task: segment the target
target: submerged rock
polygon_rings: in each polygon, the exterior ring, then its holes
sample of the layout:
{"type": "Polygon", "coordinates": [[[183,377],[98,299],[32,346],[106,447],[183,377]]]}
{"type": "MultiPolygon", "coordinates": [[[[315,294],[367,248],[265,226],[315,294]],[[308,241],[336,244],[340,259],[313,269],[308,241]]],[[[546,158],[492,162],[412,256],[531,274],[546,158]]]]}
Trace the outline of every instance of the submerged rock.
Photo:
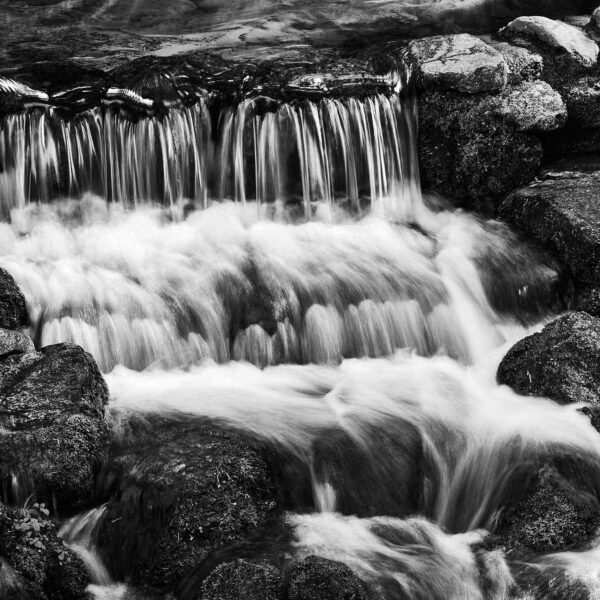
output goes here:
{"type": "Polygon", "coordinates": [[[502,36],[510,38],[521,38],[539,43],[564,55],[579,66],[587,68],[594,67],[597,62],[599,51],[598,45],[583,31],[574,26],[565,23],[540,16],[522,16],[512,21],[499,32],[502,36]]]}
{"type": "Polygon", "coordinates": [[[14,329],[28,325],[28,317],[25,299],[13,278],[6,270],[0,268],[0,328],[9,329],[14,329]]]}
{"type": "Polygon", "coordinates": [[[366,600],[367,596],[363,585],[357,577],[345,564],[315,556],[309,556],[293,567],[289,575],[287,594],[288,600],[366,600]]]}
{"type": "Polygon", "coordinates": [[[504,201],[500,207],[501,215],[551,248],[570,268],[577,281],[595,286],[600,285],[600,214],[598,200],[600,196],[600,171],[587,172],[567,170],[548,170],[544,179],[512,192],[504,201]]]}
{"type": "Polygon", "coordinates": [[[100,527],[99,542],[103,556],[113,575],[120,579],[127,578],[133,582],[161,586],[172,586],[197,565],[215,548],[242,538],[264,524],[276,506],[275,495],[263,459],[236,435],[215,427],[192,422],[157,421],[153,426],[134,425],[128,437],[113,452],[113,457],[106,469],[105,480],[110,496],[105,517],[100,527]]]}
{"type": "Polygon", "coordinates": [[[248,600],[278,600],[280,596],[281,581],[279,572],[273,567],[265,563],[252,562],[240,559],[234,562],[224,563],[215,568],[202,585],[202,590],[198,598],[204,600],[237,600],[241,598],[248,600]]]}
{"type": "Polygon", "coordinates": [[[503,359],[498,370],[497,377],[498,383],[509,385],[519,394],[549,397],[562,405],[578,402],[600,403],[600,320],[583,312],[574,312],[558,318],[545,327],[542,332],[526,337],[513,346],[503,359]]]}
{"type": "Polygon", "coordinates": [[[419,85],[428,90],[451,90],[469,93],[487,92],[503,89],[507,82],[508,68],[502,54],[478,38],[467,33],[447,36],[436,36],[413,41],[408,45],[407,54],[408,61],[415,69],[419,85]]]}
{"type": "Polygon", "coordinates": [[[31,494],[38,500],[70,508],[82,505],[89,499],[94,483],[94,472],[103,456],[107,430],[104,418],[104,408],[108,400],[106,385],[92,357],[78,346],[71,344],[59,344],[44,348],[38,352],[18,352],[0,357],[0,472],[5,492],[13,502],[21,502],[31,494]]]}
{"type": "Polygon", "coordinates": [[[57,537],[54,526],[47,518],[48,511],[42,506],[34,506],[31,510],[11,508],[0,503],[0,599],[5,600],[88,600],[89,596],[86,591],[89,579],[84,566],[80,559],[57,537]]]}

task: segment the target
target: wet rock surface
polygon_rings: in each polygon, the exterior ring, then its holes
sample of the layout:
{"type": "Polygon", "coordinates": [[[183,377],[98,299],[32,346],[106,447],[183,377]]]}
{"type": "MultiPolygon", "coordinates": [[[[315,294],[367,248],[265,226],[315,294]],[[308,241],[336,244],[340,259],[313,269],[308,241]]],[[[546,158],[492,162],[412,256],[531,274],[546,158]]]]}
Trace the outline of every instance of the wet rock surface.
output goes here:
{"type": "Polygon", "coordinates": [[[30,510],[11,508],[0,503],[0,597],[7,600],[89,600],[86,590],[89,581],[89,577],[80,559],[58,538],[54,527],[47,517],[47,510],[43,506],[32,506],[30,510]]]}
{"type": "Polygon", "coordinates": [[[366,600],[367,596],[363,584],[347,566],[338,562],[315,556],[309,556],[293,567],[289,575],[287,594],[288,600],[366,600]]]}
{"type": "Polygon", "coordinates": [[[5,491],[11,501],[21,502],[31,494],[39,501],[65,508],[78,507],[88,501],[94,484],[95,471],[104,454],[107,430],[104,418],[104,408],[108,399],[107,387],[92,357],[77,346],[70,343],[45,347],[38,352],[15,352],[0,357],[0,469],[5,491]]]}
{"type": "Polygon", "coordinates": [[[501,215],[552,249],[570,268],[577,281],[595,286],[600,284],[600,214],[598,202],[600,190],[600,172],[592,171],[569,170],[568,165],[557,165],[557,169],[549,167],[542,179],[513,192],[505,199],[500,207],[501,215]]]}
{"type": "Polygon", "coordinates": [[[0,267],[0,328],[9,329],[13,329],[26,326],[28,323],[27,309],[24,297],[11,275],[5,270],[0,267]]]}
{"type": "Polygon", "coordinates": [[[110,495],[106,515],[100,528],[99,542],[105,562],[116,577],[162,586],[173,586],[189,571],[194,568],[215,548],[243,538],[266,523],[276,506],[275,494],[262,458],[236,435],[228,433],[215,426],[201,425],[191,422],[162,422],[158,428],[135,424],[121,447],[116,447],[105,474],[105,486],[110,495]]]}
{"type": "Polygon", "coordinates": [[[439,36],[421,39],[410,43],[407,49],[408,62],[415,67],[418,84],[426,90],[450,90],[471,93],[489,92],[503,89],[507,83],[508,67],[502,54],[478,38],[468,34],[459,34],[451,36],[439,36]]]}
{"type": "Polygon", "coordinates": [[[266,563],[246,561],[241,559],[234,562],[224,563],[218,566],[203,583],[201,593],[198,598],[204,600],[235,600],[242,598],[249,600],[279,600],[281,591],[281,580],[279,572],[273,567],[266,563]]]}
{"type": "Polygon", "coordinates": [[[33,342],[27,335],[18,331],[4,329],[0,329],[0,357],[6,354],[17,353],[25,353],[34,352],[35,350],[33,342]]]}
{"type": "Polygon", "coordinates": [[[503,359],[498,369],[497,378],[499,383],[509,385],[518,393],[525,395],[533,395],[549,397],[562,405],[578,402],[600,403],[600,320],[584,312],[574,312],[558,318],[545,327],[542,332],[526,337],[513,346],[503,359]]]}

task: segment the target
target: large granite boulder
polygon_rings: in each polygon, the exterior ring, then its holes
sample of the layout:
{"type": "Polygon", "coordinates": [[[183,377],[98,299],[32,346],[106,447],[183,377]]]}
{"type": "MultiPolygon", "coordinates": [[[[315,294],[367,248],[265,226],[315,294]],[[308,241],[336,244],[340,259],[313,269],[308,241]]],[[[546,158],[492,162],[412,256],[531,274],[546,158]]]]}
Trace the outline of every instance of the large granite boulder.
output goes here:
{"type": "Polygon", "coordinates": [[[541,78],[543,70],[543,59],[539,54],[531,49],[517,46],[507,42],[489,38],[484,38],[486,42],[502,54],[507,65],[508,69],[508,84],[519,84],[525,81],[533,81],[541,78]]]}
{"type": "Polygon", "coordinates": [[[294,566],[289,575],[287,594],[288,600],[366,600],[367,596],[363,584],[345,564],[315,556],[309,556],[294,566]]]}
{"type": "Polygon", "coordinates": [[[515,191],[506,198],[500,207],[500,215],[513,223],[553,250],[570,268],[576,280],[583,284],[594,286],[600,285],[600,171],[571,170],[567,164],[548,169],[542,179],[515,191]]]}
{"type": "Polygon", "coordinates": [[[499,383],[509,385],[519,394],[549,397],[562,405],[578,402],[600,403],[600,320],[584,312],[574,312],[558,318],[545,327],[542,331],[522,339],[509,350],[499,366],[497,377],[499,383]]]}
{"type": "Polygon", "coordinates": [[[542,158],[542,147],[538,138],[531,134],[518,132],[508,119],[499,114],[502,110],[502,102],[498,95],[467,95],[455,93],[432,92],[421,96],[419,100],[419,159],[423,185],[452,199],[459,204],[466,205],[489,200],[496,202],[511,190],[531,180],[539,169],[542,158]]]}
{"type": "Polygon", "coordinates": [[[14,329],[28,325],[28,317],[26,305],[24,297],[11,275],[5,270],[0,267],[0,328],[9,329],[14,329]]]}
{"type": "Polygon", "coordinates": [[[13,352],[0,357],[0,474],[3,492],[12,502],[21,503],[30,495],[39,501],[62,508],[74,508],[84,504],[89,500],[94,484],[94,474],[104,455],[107,431],[104,415],[108,394],[104,381],[92,357],[78,346],[71,344],[60,344],[44,348],[40,351],[13,352]]]}
{"type": "Polygon", "coordinates": [[[36,351],[33,342],[29,336],[19,331],[3,329],[0,329],[0,357],[6,354],[13,353],[26,353],[36,351]]]}
{"type": "Polygon", "coordinates": [[[43,505],[32,506],[29,510],[12,508],[0,503],[0,599],[5,600],[89,600],[86,590],[89,581],[89,577],[82,562],[62,541],[57,535],[54,526],[47,518],[48,512],[43,505]]]}
{"type": "Polygon", "coordinates": [[[414,67],[419,85],[426,90],[450,90],[469,93],[489,92],[502,89],[507,84],[508,68],[502,54],[478,38],[467,33],[447,36],[436,36],[417,40],[410,43],[407,49],[407,60],[414,67]]]}
{"type": "Polygon", "coordinates": [[[245,538],[266,523],[276,507],[275,493],[265,464],[260,455],[237,436],[212,425],[203,425],[191,420],[182,421],[162,420],[157,418],[143,423],[129,422],[128,434],[114,446],[103,477],[104,499],[108,500],[107,510],[99,531],[99,545],[105,562],[115,577],[137,583],[173,587],[218,547],[245,538]]]}
{"type": "Polygon", "coordinates": [[[514,20],[501,30],[500,34],[505,37],[522,39],[538,43],[555,51],[566,58],[571,62],[584,68],[596,67],[599,51],[598,45],[582,30],[572,25],[559,21],[540,16],[522,16],[514,20]]]}

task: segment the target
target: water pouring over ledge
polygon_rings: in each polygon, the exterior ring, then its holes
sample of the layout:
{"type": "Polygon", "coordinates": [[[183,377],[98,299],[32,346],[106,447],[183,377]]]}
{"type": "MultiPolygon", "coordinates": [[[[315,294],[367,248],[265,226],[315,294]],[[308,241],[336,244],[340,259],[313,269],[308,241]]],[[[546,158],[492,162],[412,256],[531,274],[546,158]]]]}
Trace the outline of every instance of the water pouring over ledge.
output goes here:
{"type": "MultiPolygon", "coordinates": [[[[306,117],[295,141],[309,139],[306,175],[310,211],[268,196],[234,203],[203,202],[182,220],[185,202],[176,202],[170,215],[149,205],[127,209],[89,195],[67,201],[13,209],[11,226],[4,226],[1,264],[13,272],[28,299],[39,343],[73,339],[92,352],[108,375],[115,438],[135,420],[214,419],[293,454],[309,471],[317,514],[291,514],[288,520],[296,535],[296,553],[340,557],[386,598],[484,598],[472,545],[483,537],[478,528],[493,529],[502,511],[502,500],[520,480],[520,466],[536,464],[567,453],[592,466],[599,452],[597,436],[586,417],[571,407],[560,407],[544,400],[524,399],[496,386],[491,375],[503,344],[526,334],[523,328],[562,308],[561,268],[498,224],[424,203],[416,180],[403,166],[414,164],[414,138],[408,136],[401,146],[369,136],[358,137],[359,166],[366,160],[370,194],[362,219],[346,184],[342,202],[324,192],[333,161],[317,145],[318,133],[306,117]],[[426,477],[406,478],[416,451],[423,452],[426,477]],[[357,448],[358,465],[367,471],[366,485],[354,463],[345,461],[347,440],[357,448]],[[403,515],[399,501],[405,491],[415,504],[403,515]],[[368,168],[379,147],[386,153],[378,168],[368,168]],[[381,439],[395,443],[384,452],[381,439]],[[422,518],[401,518],[417,512],[422,518]]],[[[122,586],[111,587],[93,552],[89,526],[103,517],[100,509],[71,523],[63,534],[85,554],[96,575],[96,594],[129,594],[122,586]]],[[[504,557],[486,554],[496,598],[508,598],[512,575],[504,557]]],[[[139,169],[129,161],[125,181],[139,180],[139,169]]],[[[364,101],[357,114],[364,111],[367,131],[374,106],[364,101]]],[[[271,150],[269,144],[254,143],[249,155],[271,150]]],[[[277,179],[275,171],[265,171],[268,190],[277,179]]],[[[592,487],[598,482],[595,468],[590,465],[592,487]]]]}

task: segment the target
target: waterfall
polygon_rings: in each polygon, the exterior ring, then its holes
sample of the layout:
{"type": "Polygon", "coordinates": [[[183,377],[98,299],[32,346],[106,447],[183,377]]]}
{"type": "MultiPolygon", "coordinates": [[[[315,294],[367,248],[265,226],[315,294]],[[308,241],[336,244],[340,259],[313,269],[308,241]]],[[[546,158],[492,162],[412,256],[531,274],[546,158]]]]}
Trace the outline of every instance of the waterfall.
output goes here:
{"type": "Polygon", "coordinates": [[[110,105],[90,110],[66,119],[57,108],[34,109],[4,117],[0,131],[0,198],[5,212],[37,202],[48,202],[57,197],[78,197],[88,191],[129,208],[155,202],[170,205],[185,202],[202,209],[212,200],[232,199],[241,202],[299,202],[309,217],[313,201],[332,203],[342,200],[359,211],[361,199],[368,199],[382,210],[384,200],[393,193],[411,198],[416,185],[416,165],[411,154],[413,109],[398,96],[377,95],[365,98],[307,100],[280,103],[261,97],[244,100],[236,106],[221,106],[211,97],[202,98],[192,106],[171,109],[164,115],[132,118],[110,105]]]}

